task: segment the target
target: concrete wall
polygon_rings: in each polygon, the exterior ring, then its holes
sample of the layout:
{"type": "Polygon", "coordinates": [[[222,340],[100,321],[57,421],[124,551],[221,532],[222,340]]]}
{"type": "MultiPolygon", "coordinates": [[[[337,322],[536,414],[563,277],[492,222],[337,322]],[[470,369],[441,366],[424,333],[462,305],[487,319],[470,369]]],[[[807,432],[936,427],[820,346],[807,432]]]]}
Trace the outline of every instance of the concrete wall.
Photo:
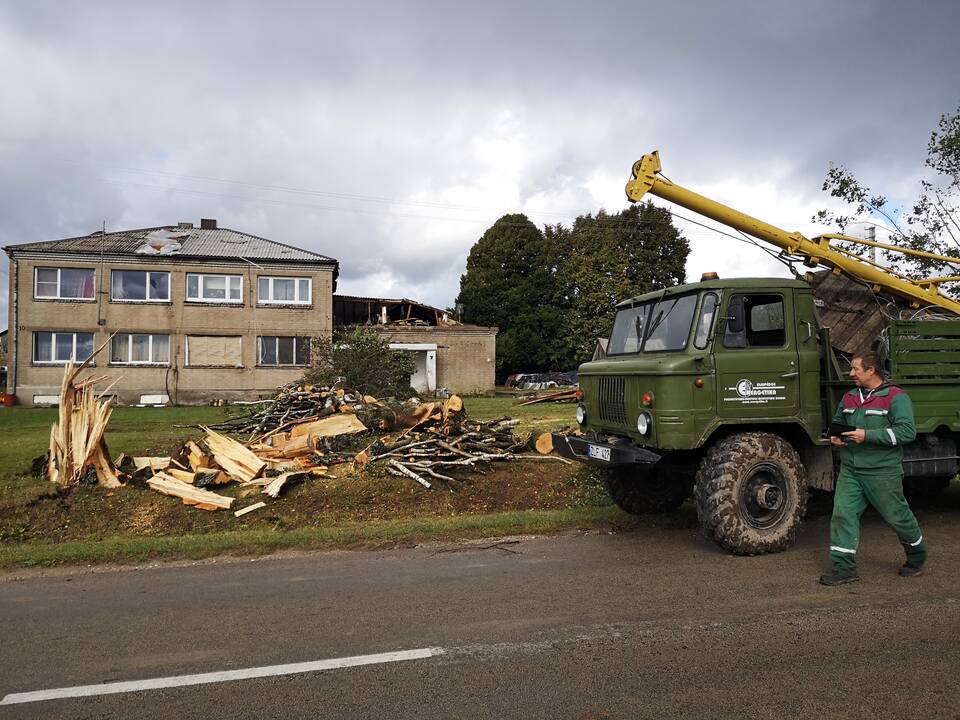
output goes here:
{"type": "Polygon", "coordinates": [[[437,347],[436,367],[438,388],[445,387],[456,394],[473,395],[492,393],[495,387],[496,327],[463,326],[412,327],[372,326],[392,342],[407,343],[435,343],[437,347]]]}
{"type": "Polygon", "coordinates": [[[178,404],[201,404],[215,398],[250,399],[271,393],[278,386],[302,377],[304,367],[257,367],[257,335],[330,336],[332,327],[333,269],[259,262],[260,267],[234,260],[200,263],[156,257],[106,262],[102,269],[96,257],[88,261],[28,257],[10,261],[10,373],[8,377],[8,391],[16,393],[19,404],[31,405],[34,395],[57,395],[63,374],[63,365],[40,365],[33,362],[33,331],[93,332],[96,347],[105,342],[113,331],[170,334],[170,363],[167,367],[111,365],[108,346],[95,358],[96,371],[118,381],[113,390],[121,404],[137,403],[141,394],[167,394],[178,404]],[[95,300],[34,300],[34,267],[80,267],[96,269],[95,300]],[[110,271],[114,269],[170,271],[170,302],[121,302],[110,300],[110,271]],[[186,367],[185,350],[187,335],[238,335],[242,344],[242,367],[186,367]],[[190,272],[238,274],[243,276],[243,302],[237,305],[186,302],[186,274],[190,272]],[[262,275],[312,278],[312,304],[303,306],[269,306],[257,304],[257,278],[262,275]]]}

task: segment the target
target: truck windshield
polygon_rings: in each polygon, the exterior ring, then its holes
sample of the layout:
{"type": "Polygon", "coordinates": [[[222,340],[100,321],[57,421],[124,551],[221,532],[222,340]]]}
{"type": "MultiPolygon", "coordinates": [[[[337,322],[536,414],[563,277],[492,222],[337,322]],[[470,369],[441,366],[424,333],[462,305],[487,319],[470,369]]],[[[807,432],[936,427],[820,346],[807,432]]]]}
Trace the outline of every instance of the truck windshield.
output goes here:
{"type": "Polygon", "coordinates": [[[647,303],[619,311],[615,317],[614,325],[608,345],[607,355],[633,354],[640,352],[674,351],[684,349],[689,335],[697,300],[697,294],[666,298],[656,303],[647,303]]]}

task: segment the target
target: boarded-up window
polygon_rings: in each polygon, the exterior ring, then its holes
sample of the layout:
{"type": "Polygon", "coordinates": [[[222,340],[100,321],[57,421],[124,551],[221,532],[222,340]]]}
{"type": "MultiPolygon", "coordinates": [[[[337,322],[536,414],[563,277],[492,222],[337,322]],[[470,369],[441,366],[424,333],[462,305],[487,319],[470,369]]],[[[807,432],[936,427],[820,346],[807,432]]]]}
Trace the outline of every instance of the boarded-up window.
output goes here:
{"type": "Polygon", "coordinates": [[[187,366],[242,367],[241,342],[241,336],[187,336],[187,366]]]}

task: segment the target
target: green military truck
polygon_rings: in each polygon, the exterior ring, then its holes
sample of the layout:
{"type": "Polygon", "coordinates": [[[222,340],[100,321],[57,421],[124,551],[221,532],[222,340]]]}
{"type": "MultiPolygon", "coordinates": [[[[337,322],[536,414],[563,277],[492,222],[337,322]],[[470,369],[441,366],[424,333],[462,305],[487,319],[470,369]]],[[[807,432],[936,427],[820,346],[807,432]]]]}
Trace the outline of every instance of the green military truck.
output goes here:
{"type": "MultiPolygon", "coordinates": [[[[752,555],[782,551],[790,545],[806,509],[808,488],[833,490],[836,460],[825,432],[843,393],[851,387],[843,358],[832,348],[829,328],[821,326],[809,281],[781,279],[725,279],[706,277],[699,282],[648,293],[619,303],[605,358],[580,366],[581,401],[575,413],[583,435],[554,434],[554,447],[562,455],[601,469],[606,487],[618,507],[633,513],[671,510],[693,494],[701,526],[722,547],[736,554],[752,555]]],[[[916,441],[904,449],[905,484],[920,483],[928,490],[946,486],[958,472],[957,435],[960,431],[960,318],[928,320],[890,320],[882,334],[890,379],[912,396],[918,433],[916,441]]],[[[654,153],[637,163],[627,193],[634,201],[649,191],[784,248],[791,257],[845,274],[918,308],[934,305],[943,316],[958,313],[960,305],[938,292],[935,279],[921,284],[897,277],[830,245],[829,239],[858,240],[837,235],[809,239],[779,230],[659,178],[659,159],[654,153]]]]}

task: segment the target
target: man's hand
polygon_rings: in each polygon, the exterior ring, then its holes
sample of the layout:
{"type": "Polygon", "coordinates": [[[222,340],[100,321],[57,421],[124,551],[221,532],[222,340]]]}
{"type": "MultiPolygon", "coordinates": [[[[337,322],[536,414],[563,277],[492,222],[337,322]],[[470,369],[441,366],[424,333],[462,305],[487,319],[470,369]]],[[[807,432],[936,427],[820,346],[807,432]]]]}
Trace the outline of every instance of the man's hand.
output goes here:
{"type": "Polygon", "coordinates": [[[831,436],[830,439],[831,444],[835,446],[842,447],[845,445],[844,441],[839,437],[835,436],[831,436]]]}
{"type": "Polygon", "coordinates": [[[854,430],[842,433],[843,437],[848,438],[857,444],[862,444],[865,440],[866,437],[865,430],[861,428],[858,428],[854,430]]]}

